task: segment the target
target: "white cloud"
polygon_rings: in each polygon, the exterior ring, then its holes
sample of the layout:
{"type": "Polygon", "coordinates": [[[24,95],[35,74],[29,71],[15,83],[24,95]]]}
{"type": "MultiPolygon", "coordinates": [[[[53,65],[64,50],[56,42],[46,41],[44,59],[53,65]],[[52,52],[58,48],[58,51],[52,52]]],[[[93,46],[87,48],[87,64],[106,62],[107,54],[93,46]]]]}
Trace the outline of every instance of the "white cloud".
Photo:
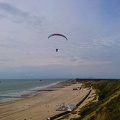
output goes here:
{"type": "Polygon", "coordinates": [[[22,23],[28,25],[26,26],[30,25],[29,26],[31,25],[33,27],[40,27],[42,22],[42,16],[40,19],[38,16],[32,15],[31,14],[16,7],[10,4],[2,2],[0,2],[0,8],[1,12],[0,10],[0,16],[5,18],[8,19],[9,19],[13,22],[18,24],[22,23]]]}

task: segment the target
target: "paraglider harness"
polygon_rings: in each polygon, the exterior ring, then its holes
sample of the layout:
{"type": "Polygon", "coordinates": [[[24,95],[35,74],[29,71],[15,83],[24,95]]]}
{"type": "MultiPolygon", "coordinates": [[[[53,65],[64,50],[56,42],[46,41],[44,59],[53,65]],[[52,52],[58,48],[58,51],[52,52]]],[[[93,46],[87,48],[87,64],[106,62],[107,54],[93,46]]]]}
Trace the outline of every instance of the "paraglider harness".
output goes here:
{"type": "Polygon", "coordinates": [[[56,52],[58,52],[58,49],[56,47],[56,52]]]}

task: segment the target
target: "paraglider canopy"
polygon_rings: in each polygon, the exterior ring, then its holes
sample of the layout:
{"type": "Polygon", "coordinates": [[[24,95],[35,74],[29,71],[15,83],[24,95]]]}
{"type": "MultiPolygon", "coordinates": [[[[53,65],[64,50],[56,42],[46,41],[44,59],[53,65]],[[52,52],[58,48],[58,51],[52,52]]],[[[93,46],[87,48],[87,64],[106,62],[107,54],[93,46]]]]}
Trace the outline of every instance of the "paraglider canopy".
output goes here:
{"type": "MultiPolygon", "coordinates": [[[[54,33],[55,34],[50,34],[52,35],[48,36],[48,39],[53,36],[58,36],[63,37],[67,40],[68,40],[66,36],[62,34],[54,33]]],[[[56,48],[56,52],[58,52],[58,48],[56,48]]]]}
{"type": "Polygon", "coordinates": [[[62,34],[54,33],[56,34],[51,34],[48,38],[48,39],[53,36],[59,36],[63,37],[67,40],[68,40],[66,36],[62,34]]]}

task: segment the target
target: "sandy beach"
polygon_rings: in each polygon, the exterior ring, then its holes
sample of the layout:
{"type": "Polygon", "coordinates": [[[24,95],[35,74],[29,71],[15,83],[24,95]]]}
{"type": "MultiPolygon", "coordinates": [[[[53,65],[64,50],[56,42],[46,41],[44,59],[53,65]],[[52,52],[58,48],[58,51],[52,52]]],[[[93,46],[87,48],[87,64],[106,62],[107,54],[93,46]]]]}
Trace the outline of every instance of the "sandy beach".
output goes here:
{"type": "Polygon", "coordinates": [[[81,87],[82,84],[80,83],[73,84],[73,83],[66,81],[64,82],[62,82],[47,88],[46,89],[34,91],[35,95],[33,96],[27,95],[23,95],[24,98],[17,100],[1,103],[0,104],[0,120],[43,120],[47,118],[62,112],[64,111],[56,111],[60,106],[64,104],[65,105],[72,104],[76,105],[80,100],[84,98],[89,91],[88,89],[77,90],[73,90],[73,88],[81,87]]]}

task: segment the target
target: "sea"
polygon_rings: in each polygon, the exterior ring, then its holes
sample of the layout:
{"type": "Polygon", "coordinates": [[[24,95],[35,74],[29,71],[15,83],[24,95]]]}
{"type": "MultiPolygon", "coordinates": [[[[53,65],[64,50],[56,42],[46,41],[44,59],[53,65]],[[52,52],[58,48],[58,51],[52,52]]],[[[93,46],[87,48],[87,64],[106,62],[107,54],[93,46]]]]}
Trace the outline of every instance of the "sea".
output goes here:
{"type": "Polygon", "coordinates": [[[10,101],[12,100],[21,98],[21,95],[30,93],[35,90],[37,90],[51,86],[58,83],[62,81],[64,81],[67,79],[2,79],[4,80],[0,80],[0,102],[5,102],[10,101]]]}

